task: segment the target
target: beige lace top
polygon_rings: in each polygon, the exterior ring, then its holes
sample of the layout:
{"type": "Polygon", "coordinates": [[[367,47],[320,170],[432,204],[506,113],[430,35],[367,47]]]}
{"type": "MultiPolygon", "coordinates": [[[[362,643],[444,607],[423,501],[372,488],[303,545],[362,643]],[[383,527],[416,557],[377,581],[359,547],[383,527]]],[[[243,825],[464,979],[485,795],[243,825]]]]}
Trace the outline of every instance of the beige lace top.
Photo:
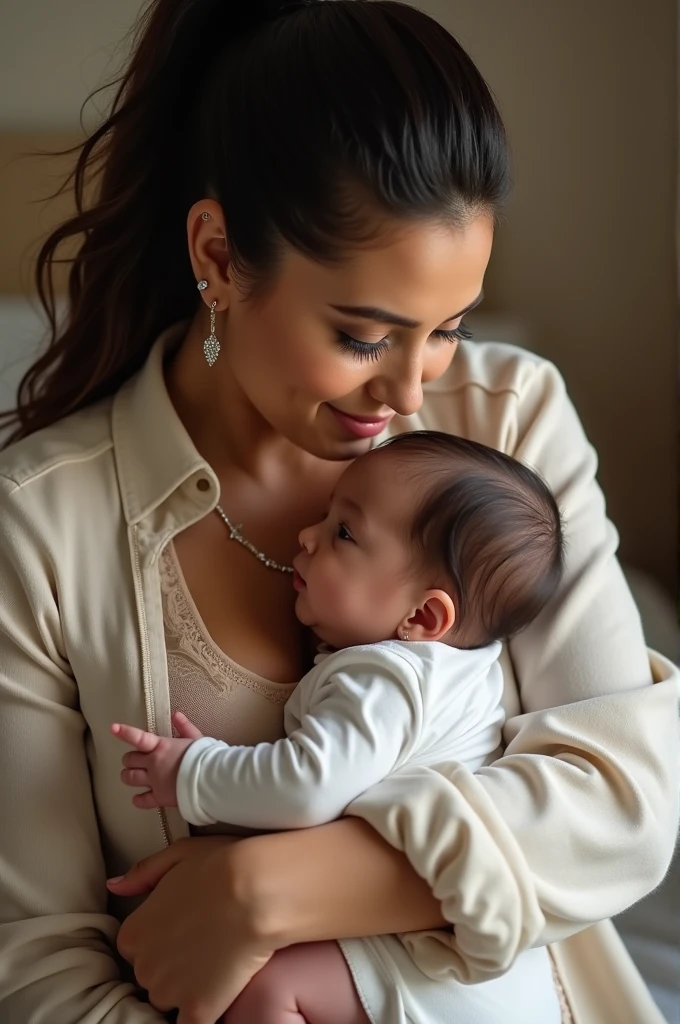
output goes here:
{"type": "MultiPolygon", "coordinates": [[[[204,734],[232,744],[254,745],[260,742],[272,742],[284,736],[283,707],[295,684],[284,684],[267,680],[235,663],[213,642],[194,604],[185,581],[172,542],[161,552],[160,573],[171,710],[183,712],[204,734]]],[[[225,831],[225,827],[220,825],[197,831],[225,831]]],[[[229,826],[229,833],[243,831],[229,826]]]]}

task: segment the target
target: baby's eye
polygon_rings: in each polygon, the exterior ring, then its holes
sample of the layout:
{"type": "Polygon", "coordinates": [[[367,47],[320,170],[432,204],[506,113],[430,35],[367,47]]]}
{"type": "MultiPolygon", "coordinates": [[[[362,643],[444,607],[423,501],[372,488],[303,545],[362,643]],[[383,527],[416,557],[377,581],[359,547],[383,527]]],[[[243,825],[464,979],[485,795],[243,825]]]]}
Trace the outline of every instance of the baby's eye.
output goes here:
{"type": "Polygon", "coordinates": [[[337,535],[340,540],[354,542],[353,538],[346,527],[344,523],[339,523],[337,529],[337,535]]]}

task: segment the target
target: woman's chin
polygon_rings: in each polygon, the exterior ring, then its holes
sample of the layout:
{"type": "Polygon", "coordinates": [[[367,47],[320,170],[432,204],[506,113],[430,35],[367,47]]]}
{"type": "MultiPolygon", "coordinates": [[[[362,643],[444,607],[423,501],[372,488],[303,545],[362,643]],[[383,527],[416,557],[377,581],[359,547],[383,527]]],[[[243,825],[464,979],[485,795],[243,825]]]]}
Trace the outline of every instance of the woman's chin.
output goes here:
{"type": "Polygon", "coordinates": [[[328,423],[324,417],[323,421],[320,416],[316,422],[301,434],[298,445],[313,456],[329,461],[345,462],[353,460],[368,452],[375,443],[375,439],[355,437],[341,434],[339,430],[334,428],[333,422],[328,423]]]}
{"type": "Polygon", "coordinates": [[[345,462],[352,461],[371,450],[371,439],[355,439],[341,441],[331,438],[327,435],[317,435],[313,451],[311,445],[306,448],[312,454],[327,461],[345,462]]]}

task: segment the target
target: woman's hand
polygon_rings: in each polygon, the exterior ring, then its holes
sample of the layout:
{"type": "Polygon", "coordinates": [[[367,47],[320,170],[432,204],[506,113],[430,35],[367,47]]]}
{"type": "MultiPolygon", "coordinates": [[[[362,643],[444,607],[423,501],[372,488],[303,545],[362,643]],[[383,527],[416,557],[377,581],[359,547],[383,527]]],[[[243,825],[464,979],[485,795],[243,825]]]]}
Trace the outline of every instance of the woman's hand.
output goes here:
{"type": "Polygon", "coordinates": [[[179,1008],[178,1024],[214,1024],[276,950],[258,926],[256,904],[244,883],[247,874],[239,870],[238,843],[228,837],[207,837],[183,840],[135,865],[124,877],[107,882],[110,891],[121,897],[149,893],[144,903],[128,917],[121,927],[118,938],[119,953],[132,964],[138,983],[148,991],[151,1004],[162,1012],[179,1008]]]}
{"type": "Polygon", "coordinates": [[[109,881],[109,889],[122,897],[150,893],[145,903],[125,921],[119,934],[119,952],[132,963],[139,983],[149,991],[150,999],[159,1010],[180,1009],[178,1024],[213,1024],[278,949],[301,942],[437,928],[445,924],[439,904],[424,881],[416,875],[405,856],[386,843],[369,825],[354,818],[345,818],[321,827],[236,840],[220,837],[186,839],[136,865],[120,882],[109,881]]]}

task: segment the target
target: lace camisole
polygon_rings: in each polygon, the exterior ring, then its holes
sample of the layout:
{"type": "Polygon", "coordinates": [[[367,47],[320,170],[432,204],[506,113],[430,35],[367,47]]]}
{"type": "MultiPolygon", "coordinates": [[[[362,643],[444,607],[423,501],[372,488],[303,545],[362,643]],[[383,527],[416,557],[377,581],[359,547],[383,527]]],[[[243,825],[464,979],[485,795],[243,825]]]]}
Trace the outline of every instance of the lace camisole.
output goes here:
{"type": "MultiPolygon", "coordinates": [[[[183,712],[203,734],[236,745],[254,745],[260,742],[272,742],[284,736],[283,711],[285,703],[296,684],[270,681],[236,664],[212,640],[189,593],[172,542],[160,554],[160,575],[171,710],[183,712]]],[[[204,829],[192,828],[192,833],[198,834],[226,832],[237,834],[247,831],[233,826],[216,825],[204,829]]]]}

